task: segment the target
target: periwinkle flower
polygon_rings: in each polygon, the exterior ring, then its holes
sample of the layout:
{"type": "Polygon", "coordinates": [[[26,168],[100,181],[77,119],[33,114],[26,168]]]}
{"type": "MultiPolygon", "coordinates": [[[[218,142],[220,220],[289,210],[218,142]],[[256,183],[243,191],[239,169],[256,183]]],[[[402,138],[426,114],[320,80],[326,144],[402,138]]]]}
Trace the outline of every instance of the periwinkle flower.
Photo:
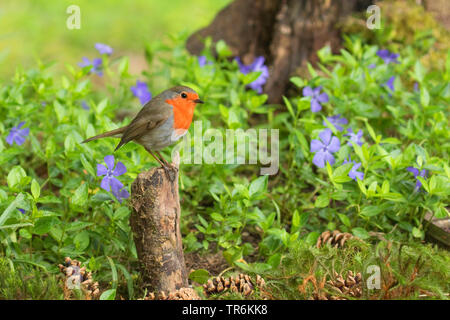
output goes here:
{"type": "Polygon", "coordinates": [[[348,133],[344,135],[349,137],[348,145],[352,146],[351,141],[360,146],[364,145],[363,144],[363,142],[361,140],[363,133],[360,129],[356,135],[351,128],[348,128],[348,133]]]}
{"type": "MultiPolygon", "coordinates": [[[[342,131],[343,129],[344,128],[340,125],[344,125],[348,124],[348,120],[340,115],[339,113],[338,115],[327,117],[327,119],[338,131],[342,131]]],[[[323,125],[325,126],[327,125],[325,121],[323,121],[323,125]]]]}
{"type": "Polygon", "coordinates": [[[420,92],[419,85],[419,83],[417,82],[415,82],[413,88],[415,92],[420,92]]]}
{"type": "Polygon", "coordinates": [[[87,111],[91,110],[90,109],[90,108],[86,101],[84,100],[82,100],[81,103],[82,108],[87,111]]]}
{"type": "Polygon", "coordinates": [[[96,43],[95,46],[95,47],[99,52],[101,54],[105,54],[109,56],[110,55],[113,53],[113,49],[109,46],[105,44],[100,43],[96,43]]]}
{"type": "Polygon", "coordinates": [[[254,60],[252,64],[248,65],[244,65],[241,61],[239,57],[235,58],[239,66],[241,73],[246,74],[253,72],[261,72],[258,78],[249,84],[247,86],[261,94],[263,90],[262,87],[266,82],[269,76],[268,67],[264,63],[265,59],[263,56],[259,56],[254,60]]]}
{"type": "Polygon", "coordinates": [[[137,80],[136,85],[131,87],[131,91],[132,91],[134,96],[138,97],[142,105],[144,105],[149,101],[152,99],[152,95],[148,88],[147,84],[145,82],[137,80]]]}
{"type": "Polygon", "coordinates": [[[128,198],[129,194],[125,189],[121,190],[124,186],[116,177],[123,174],[127,171],[125,166],[122,162],[118,162],[115,168],[114,167],[115,159],[113,155],[108,155],[103,158],[106,164],[106,168],[103,164],[97,164],[97,176],[104,176],[101,182],[101,188],[107,191],[111,191],[116,198],[121,202],[123,198],[128,198]]]}
{"type": "Polygon", "coordinates": [[[368,69],[372,69],[376,68],[376,64],[375,63],[371,63],[373,64],[368,65],[368,69]]]}
{"type": "Polygon", "coordinates": [[[382,49],[382,50],[377,51],[377,55],[383,60],[385,64],[394,63],[399,63],[398,60],[399,54],[388,52],[390,51],[386,49],[382,49]]]}
{"type": "Polygon", "coordinates": [[[335,163],[335,159],[332,153],[339,151],[340,147],[340,142],[338,138],[332,135],[331,129],[327,128],[320,132],[319,135],[320,140],[315,139],[311,141],[310,151],[316,153],[313,158],[313,162],[317,167],[321,168],[325,167],[326,162],[329,162],[331,166],[335,163]]]}
{"type": "Polygon", "coordinates": [[[25,123],[26,122],[20,122],[18,126],[17,127],[13,127],[10,132],[6,139],[6,142],[10,145],[11,145],[15,142],[16,144],[20,146],[24,143],[26,138],[29,134],[29,128],[26,128],[22,129],[22,128],[25,123]]]}
{"type": "Polygon", "coordinates": [[[417,191],[421,188],[422,184],[420,180],[416,178],[419,176],[424,178],[425,179],[427,175],[427,171],[425,169],[419,170],[418,168],[412,167],[408,167],[407,170],[408,171],[414,174],[414,176],[417,180],[416,182],[415,191],[417,191]]]}
{"type": "Polygon", "coordinates": [[[18,211],[22,212],[21,213],[21,214],[25,214],[26,211],[24,209],[18,208],[18,211]]]}
{"type": "Polygon", "coordinates": [[[214,64],[211,61],[207,60],[206,56],[202,55],[203,56],[198,56],[198,63],[200,67],[204,67],[205,65],[209,65],[214,64]]]}
{"type": "Polygon", "coordinates": [[[390,89],[391,93],[390,91],[389,96],[392,96],[392,93],[391,92],[394,92],[394,86],[395,76],[391,76],[393,77],[390,77],[386,83],[383,84],[390,89]]]}
{"type": "Polygon", "coordinates": [[[307,86],[303,88],[303,96],[310,97],[311,97],[311,110],[312,112],[316,112],[321,111],[322,107],[321,103],[325,103],[329,101],[329,99],[328,95],[324,92],[321,93],[322,86],[317,87],[313,89],[309,86],[307,86]]]}
{"type": "Polygon", "coordinates": [[[348,159],[349,160],[344,160],[343,164],[352,163],[354,164],[350,171],[349,170],[349,174],[348,174],[350,178],[356,181],[358,177],[358,179],[363,180],[364,176],[364,173],[362,172],[357,171],[358,169],[359,167],[360,169],[361,164],[351,160],[350,155],[348,159]]]}
{"type": "Polygon", "coordinates": [[[82,59],[83,61],[77,64],[82,68],[87,67],[87,66],[91,66],[92,67],[89,72],[89,73],[93,72],[100,76],[104,75],[103,74],[102,69],[102,59],[100,58],[96,58],[92,60],[92,63],[87,57],[83,57],[82,59]]]}

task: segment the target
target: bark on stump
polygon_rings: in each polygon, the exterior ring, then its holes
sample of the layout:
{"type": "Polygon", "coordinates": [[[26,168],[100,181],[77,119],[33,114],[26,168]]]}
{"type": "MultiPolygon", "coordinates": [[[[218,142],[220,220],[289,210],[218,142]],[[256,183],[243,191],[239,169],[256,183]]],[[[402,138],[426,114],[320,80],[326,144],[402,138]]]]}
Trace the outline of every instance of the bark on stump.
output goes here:
{"type": "Polygon", "coordinates": [[[182,241],[180,229],[180,209],[178,187],[178,163],[173,171],[173,176],[169,177],[162,168],[156,168],[140,173],[133,183],[131,189],[131,197],[132,211],[130,222],[133,234],[145,287],[154,292],[162,292],[169,293],[188,286],[187,276],[182,246],[182,241]]]}
{"type": "Polygon", "coordinates": [[[236,0],[220,11],[210,25],[194,33],[188,40],[186,46],[191,53],[198,55],[204,47],[203,40],[210,35],[215,43],[221,39],[226,42],[235,56],[240,56],[245,64],[251,63],[256,56],[264,56],[269,67],[269,77],[263,91],[269,95],[269,102],[277,103],[282,101],[282,96],[288,88],[290,76],[294,75],[297,69],[303,66],[306,61],[316,61],[316,51],[328,43],[335,50],[340,42],[339,31],[336,26],[340,18],[357,11],[364,10],[371,4],[371,0],[347,0],[343,1],[333,0],[236,0]]]}

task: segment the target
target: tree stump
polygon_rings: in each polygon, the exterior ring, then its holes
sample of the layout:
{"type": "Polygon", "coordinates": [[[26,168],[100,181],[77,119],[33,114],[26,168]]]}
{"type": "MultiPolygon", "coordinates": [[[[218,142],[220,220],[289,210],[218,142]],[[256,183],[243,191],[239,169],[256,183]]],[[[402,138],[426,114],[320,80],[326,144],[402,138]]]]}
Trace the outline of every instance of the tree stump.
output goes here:
{"type": "Polygon", "coordinates": [[[198,55],[204,47],[203,40],[210,35],[214,42],[224,40],[230,48],[233,54],[240,57],[245,64],[249,64],[258,56],[263,55],[269,68],[269,77],[263,91],[269,95],[269,102],[276,103],[281,102],[289,84],[289,78],[296,73],[297,68],[304,66],[306,61],[316,62],[316,51],[328,43],[335,50],[340,43],[339,32],[336,25],[340,19],[354,12],[363,11],[373,2],[369,0],[347,0],[343,1],[318,0],[236,0],[220,11],[210,25],[194,33],[188,40],[186,46],[191,53],[198,55]]]}
{"type": "Polygon", "coordinates": [[[178,186],[178,172],[179,160],[170,176],[161,168],[154,168],[146,172],[140,173],[131,186],[131,198],[132,212],[130,221],[145,287],[152,292],[162,292],[169,293],[188,286],[187,274],[183,252],[180,228],[180,210],[178,186]]]}

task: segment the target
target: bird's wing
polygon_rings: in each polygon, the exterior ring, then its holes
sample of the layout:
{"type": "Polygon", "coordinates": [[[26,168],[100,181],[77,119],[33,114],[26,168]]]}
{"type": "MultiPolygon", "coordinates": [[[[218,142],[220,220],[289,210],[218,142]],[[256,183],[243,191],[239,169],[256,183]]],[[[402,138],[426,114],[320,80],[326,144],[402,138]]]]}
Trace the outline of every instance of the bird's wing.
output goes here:
{"type": "Polygon", "coordinates": [[[115,150],[119,148],[124,144],[130,141],[138,139],[150,131],[158,127],[164,123],[173,113],[171,106],[163,101],[157,101],[154,99],[145,105],[128,126],[125,132],[123,133],[122,138],[115,150]]]}

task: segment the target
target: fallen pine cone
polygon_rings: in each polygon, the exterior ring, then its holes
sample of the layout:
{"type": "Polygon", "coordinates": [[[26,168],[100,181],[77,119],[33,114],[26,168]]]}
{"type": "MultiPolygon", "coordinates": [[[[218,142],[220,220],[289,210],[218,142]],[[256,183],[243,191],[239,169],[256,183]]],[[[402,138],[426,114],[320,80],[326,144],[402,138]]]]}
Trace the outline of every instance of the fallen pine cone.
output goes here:
{"type": "Polygon", "coordinates": [[[362,277],[360,272],[355,275],[350,269],[347,274],[346,278],[334,271],[334,279],[326,281],[326,287],[329,292],[321,291],[316,291],[310,299],[311,300],[348,300],[348,297],[358,298],[362,296],[362,277]]]}
{"type": "Polygon", "coordinates": [[[152,292],[151,292],[142,300],[201,300],[197,293],[194,289],[190,288],[181,288],[173,292],[172,292],[167,295],[163,292],[159,293],[161,294],[156,295],[152,292]]]}
{"type": "Polygon", "coordinates": [[[70,300],[73,294],[72,289],[80,289],[83,293],[86,300],[90,300],[99,298],[100,292],[98,286],[98,282],[93,282],[92,276],[92,272],[86,272],[86,267],[81,267],[81,263],[66,256],[65,260],[64,265],[60,264],[58,266],[61,272],[65,275],[64,290],[64,300],[70,300]]]}
{"type": "Polygon", "coordinates": [[[338,230],[331,231],[327,230],[322,233],[319,237],[317,241],[316,246],[319,249],[322,245],[329,244],[334,247],[342,248],[345,244],[346,241],[350,239],[358,239],[349,233],[343,233],[338,230]]]}
{"type": "Polygon", "coordinates": [[[254,292],[255,286],[261,288],[265,286],[265,282],[263,278],[256,274],[256,278],[254,281],[250,276],[241,273],[241,274],[225,278],[223,276],[210,279],[203,286],[205,294],[209,295],[228,291],[231,292],[240,293],[246,296],[250,295],[254,292]]]}

